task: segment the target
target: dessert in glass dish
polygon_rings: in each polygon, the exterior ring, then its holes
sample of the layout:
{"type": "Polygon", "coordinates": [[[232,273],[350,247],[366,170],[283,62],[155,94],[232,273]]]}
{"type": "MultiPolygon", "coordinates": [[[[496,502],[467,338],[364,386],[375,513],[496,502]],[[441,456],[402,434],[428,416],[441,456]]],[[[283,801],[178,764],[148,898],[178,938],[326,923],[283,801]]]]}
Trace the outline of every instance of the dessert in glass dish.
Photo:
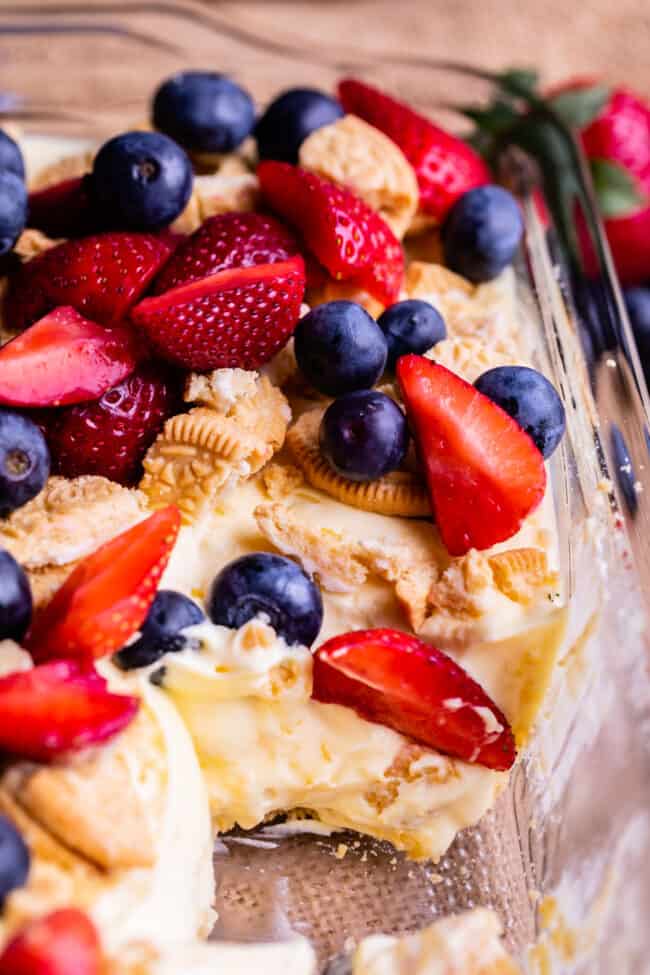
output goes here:
{"type": "MultiPolygon", "coordinates": [[[[548,461],[564,437],[565,409],[553,383],[534,367],[531,332],[512,266],[524,231],[520,207],[471,148],[391,96],[353,78],[340,82],[336,97],[303,88],[281,94],[257,118],[248,93],[223,75],[187,71],[162,83],[152,100],[151,125],[118,133],[104,144],[45,164],[26,140],[30,194],[22,189],[22,152],[9,135],[1,142],[7,185],[0,216],[5,261],[0,359],[0,466],[3,675],[0,679],[0,747],[9,756],[0,791],[10,861],[4,879],[0,974],[30,949],[30,923],[100,931],[105,951],[148,972],[191,970],[173,954],[210,929],[212,830],[251,829],[281,816],[376,837],[417,859],[439,859],[458,833],[491,809],[532,732],[566,628],[566,603],[548,461]]],[[[498,944],[494,921],[482,913],[402,942],[374,940],[356,953],[354,972],[412,971],[419,952],[471,951],[473,923],[498,944]]],[[[500,956],[472,972],[511,971],[500,956]]]]}

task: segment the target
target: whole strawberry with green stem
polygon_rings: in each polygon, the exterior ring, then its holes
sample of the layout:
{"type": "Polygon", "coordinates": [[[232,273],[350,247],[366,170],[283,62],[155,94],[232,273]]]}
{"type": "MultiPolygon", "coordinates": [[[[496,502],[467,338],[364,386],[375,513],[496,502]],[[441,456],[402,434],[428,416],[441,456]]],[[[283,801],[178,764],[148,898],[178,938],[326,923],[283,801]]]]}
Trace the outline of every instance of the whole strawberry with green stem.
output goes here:
{"type": "Polygon", "coordinates": [[[650,278],[650,105],[634,93],[622,87],[610,88],[605,85],[584,80],[574,80],[556,89],[549,94],[550,103],[567,122],[576,124],[579,129],[582,146],[590,164],[594,187],[617,271],[623,284],[634,284],[650,278]]]}
{"type": "Polygon", "coordinates": [[[595,192],[618,273],[623,284],[635,284],[650,278],[650,105],[638,95],[623,87],[613,87],[595,79],[573,78],[540,94],[535,73],[516,69],[497,75],[483,75],[495,84],[495,97],[487,107],[465,106],[464,111],[478,125],[473,144],[492,162],[506,143],[515,142],[539,158],[566,233],[571,238],[574,220],[573,205],[579,191],[574,179],[575,161],[548,113],[549,108],[580,136],[582,146],[589,163],[595,192]]]}

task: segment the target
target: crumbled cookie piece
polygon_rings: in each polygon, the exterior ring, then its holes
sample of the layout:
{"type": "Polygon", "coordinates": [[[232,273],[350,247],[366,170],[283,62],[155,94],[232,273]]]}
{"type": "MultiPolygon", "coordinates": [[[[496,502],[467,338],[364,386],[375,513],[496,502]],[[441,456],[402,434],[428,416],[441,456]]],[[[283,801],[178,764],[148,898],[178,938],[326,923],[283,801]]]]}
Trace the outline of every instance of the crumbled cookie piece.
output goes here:
{"type": "Polygon", "coordinates": [[[323,588],[333,592],[348,591],[356,588],[365,581],[368,573],[367,568],[356,556],[354,544],[347,543],[343,534],[317,526],[309,526],[293,512],[290,506],[276,502],[257,506],[254,515],[259,529],[263,536],[285,555],[297,557],[308,574],[317,576],[323,588]]]}
{"type": "Polygon", "coordinates": [[[434,232],[439,226],[436,218],[418,210],[414,215],[410,224],[407,230],[407,238],[412,239],[416,239],[421,236],[434,232]]]}
{"type": "MultiPolygon", "coordinates": [[[[288,342],[268,363],[261,367],[261,374],[266,376],[274,386],[283,387],[290,380],[295,378],[298,372],[298,365],[295,357],[294,342],[292,337],[288,342]]],[[[302,304],[300,314],[301,319],[308,312],[309,306],[302,304]]]]}
{"type": "Polygon", "coordinates": [[[481,339],[468,337],[457,337],[446,339],[438,343],[425,353],[425,356],[449,369],[470,383],[474,383],[479,376],[489,369],[501,366],[515,364],[515,360],[511,357],[490,349],[481,339]]]}
{"type": "Polygon", "coordinates": [[[494,281],[475,286],[459,275],[440,265],[416,261],[407,268],[405,288],[408,297],[429,301],[441,312],[446,324],[449,337],[479,338],[488,348],[498,354],[520,360],[522,341],[513,269],[507,269],[494,281]]]}
{"type": "Polygon", "coordinates": [[[300,165],[331,181],[349,188],[382,216],[398,238],[402,238],[410,225],[418,206],[419,192],[415,172],[398,146],[379,130],[354,115],[347,115],[335,122],[317,129],[301,144],[299,156],[300,165]]]}
{"type": "Polygon", "coordinates": [[[471,550],[465,555],[452,561],[441,571],[434,563],[416,565],[403,574],[396,584],[396,593],[403,606],[410,624],[416,632],[426,632],[427,639],[437,640],[447,647],[463,646],[484,636],[484,622],[494,618],[500,620],[521,605],[545,604],[549,594],[558,587],[558,573],[549,568],[546,552],[533,548],[522,548],[491,554],[471,550]]]}
{"type": "Polygon", "coordinates": [[[200,395],[216,399],[222,407],[232,398],[232,404],[224,413],[208,407],[199,407],[169,419],[144,459],[145,473],[140,486],[154,507],[177,503],[186,524],[195,521],[226,487],[259,471],[282,445],[291,414],[286,397],[264,376],[258,377],[250,388],[247,379],[238,376],[240,394],[224,398],[223,391],[206,376],[206,384],[198,383],[200,395]],[[251,388],[249,395],[242,390],[251,388]]]}
{"type": "Polygon", "coordinates": [[[492,570],[495,583],[502,593],[511,600],[527,606],[539,598],[540,590],[551,591],[557,588],[559,580],[558,573],[550,569],[545,552],[535,548],[521,548],[498,553],[489,557],[489,565],[492,570]]]}
{"type": "Polygon", "coordinates": [[[30,191],[37,191],[60,182],[80,177],[91,171],[95,154],[94,150],[87,151],[60,159],[39,169],[29,181],[30,191]]]}
{"type": "Polygon", "coordinates": [[[121,486],[101,476],[84,476],[72,479],[54,476],[49,479],[40,494],[0,523],[0,542],[27,570],[68,565],[95,550],[102,544],[133,525],[146,516],[145,498],[140,492],[121,486]]]}
{"type": "Polygon", "coordinates": [[[177,504],[185,523],[192,523],[217,496],[219,492],[230,480],[250,474],[250,467],[247,458],[256,452],[258,444],[254,438],[239,430],[233,421],[210,409],[198,407],[185,414],[180,414],[167,420],[162,431],[149,449],[143,463],[144,473],[140,486],[152,506],[159,507],[172,503],[177,504]]]}
{"type": "Polygon", "coordinates": [[[243,163],[239,164],[232,161],[229,165],[224,165],[217,173],[195,176],[192,194],[184,210],[171,225],[172,230],[183,233],[192,233],[209,217],[232,211],[250,211],[256,209],[259,199],[259,184],[257,178],[243,163]]]}
{"type": "Polygon", "coordinates": [[[27,573],[31,589],[34,607],[38,609],[48,604],[54,595],[76,568],[80,560],[76,560],[62,565],[51,565],[28,568],[27,573]]]}
{"type": "Polygon", "coordinates": [[[433,566],[433,575],[437,576],[440,570],[438,551],[433,540],[434,530],[404,533],[397,541],[380,537],[356,536],[348,530],[344,532],[319,524],[317,508],[295,506],[290,503],[275,502],[258,505],[254,513],[260,532],[276,548],[284,554],[298,559],[307,573],[317,576],[322,587],[332,592],[344,592],[354,590],[372,576],[393,584],[397,583],[407,571],[416,566],[433,566]]]}
{"type": "Polygon", "coordinates": [[[62,241],[50,238],[40,231],[32,228],[26,228],[18,239],[14,247],[14,251],[23,262],[27,262],[45,251],[50,249],[62,241]]]}
{"type": "Polygon", "coordinates": [[[306,294],[307,301],[313,307],[335,300],[346,300],[353,301],[361,305],[373,317],[377,318],[384,310],[384,305],[364,290],[358,287],[353,281],[336,281],[331,279],[314,287],[308,287],[306,294]]]}
{"type": "Polygon", "coordinates": [[[51,836],[85,859],[105,870],[152,867],[157,855],[158,842],[157,827],[163,814],[162,801],[165,780],[164,745],[159,728],[145,709],[115,741],[111,747],[101,746],[84,751],[62,762],[46,765],[24,762],[13,763],[2,776],[1,786],[33,821],[39,824],[51,836]],[[139,779],[134,777],[133,755],[138,755],[143,767],[138,772],[139,779]]]}
{"type": "Polygon", "coordinates": [[[477,908],[460,914],[443,917],[424,929],[402,936],[371,935],[361,942],[353,956],[352,975],[383,975],[388,972],[407,972],[411,975],[476,975],[522,975],[520,968],[508,954],[501,939],[502,930],[497,914],[487,908],[477,908]]]}
{"type": "Polygon", "coordinates": [[[290,495],[304,484],[304,478],[300,469],[290,464],[273,463],[266,466],[261,475],[263,485],[270,499],[276,501],[281,500],[290,495]]]}
{"type": "Polygon", "coordinates": [[[227,415],[238,399],[254,396],[259,374],[253,371],[236,368],[221,368],[206,374],[200,373],[190,373],[187,377],[185,386],[184,397],[185,402],[211,407],[219,412],[227,415]]]}
{"type": "Polygon", "coordinates": [[[366,510],[382,514],[409,517],[429,517],[431,513],[430,503],[425,485],[418,475],[410,471],[395,471],[375,481],[365,483],[352,481],[337,474],[322,456],[319,445],[319,431],[323,409],[314,409],[304,414],[289,430],[286,437],[287,445],[295,462],[311,485],[343,503],[366,510]]]}
{"type": "Polygon", "coordinates": [[[7,676],[12,673],[25,671],[31,669],[33,665],[32,656],[17,643],[9,638],[0,640],[0,677],[7,676]]]}

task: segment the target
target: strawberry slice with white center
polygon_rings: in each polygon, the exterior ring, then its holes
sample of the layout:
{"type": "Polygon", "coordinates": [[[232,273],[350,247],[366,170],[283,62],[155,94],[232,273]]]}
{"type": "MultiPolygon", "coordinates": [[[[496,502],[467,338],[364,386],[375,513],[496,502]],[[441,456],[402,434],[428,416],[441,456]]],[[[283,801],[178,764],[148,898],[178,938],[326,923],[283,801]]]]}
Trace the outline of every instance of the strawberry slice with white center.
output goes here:
{"type": "Polygon", "coordinates": [[[302,257],[297,255],[283,261],[228,269],[175,288],[157,296],[144,299],[132,310],[131,319],[145,334],[159,355],[169,361],[189,369],[205,370],[228,367],[255,369],[269,361],[289,339],[298,321],[305,285],[305,271],[302,257]]]}
{"type": "Polygon", "coordinates": [[[313,173],[281,162],[265,161],[259,165],[257,172],[264,198],[270,208],[297,230],[312,253],[336,280],[352,280],[386,306],[397,300],[404,276],[404,258],[400,243],[383,219],[363,201],[348,190],[313,173]]]}
{"type": "Polygon", "coordinates": [[[126,232],[110,232],[63,242],[22,265],[11,277],[4,308],[5,321],[10,328],[21,329],[33,323],[55,307],[69,305],[92,320],[107,326],[121,322],[146,289],[174,249],[175,242],[169,236],[126,232]]]}
{"type": "Polygon", "coordinates": [[[96,658],[117,651],[138,631],[155,597],[159,582],[168,561],[180,528],[180,513],[174,505],[157,512],[105,544],[81,561],[50,602],[35,615],[23,644],[37,662],[63,657],[89,664],[96,658]]]}
{"type": "Polygon", "coordinates": [[[15,406],[33,407],[56,406],[96,399],[131,373],[137,364],[140,353],[139,342],[132,329],[122,327],[106,328],[83,317],[70,306],[63,306],[52,311],[0,349],[0,403],[15,406]]]}
{"type": "Polygon", "coordinates": [[[490,182],[490,174],[481,157],[466,143],[437,126],[408,106],[373,87],[354,79],[346,79],[339,83],[339,98],[346,112],[356,115],[383,132],[398,145],[415,170],[420,192],[420,209],[440,222],[457,199],[469,190],[490,182]]]}
{"type": "Polygon", "coordinates": [[[55,757],[111,738],[132,721],[139,708],[139,698],[109,691],[106,681],[94,670],[82,669],[77,662],[68,660],[53,660],[29,670],[10,674],[0,679],[0,751],[35,761],[48,761],[55,757]]]}
{"type": "Polygon", "coordinates": [[[486,549],[513,536],[519,529],[523,521],[541,502],[545,494],[546,474],[543,457],[529,436],[505,411],[453,372],[421,356],[407,355],[398,360],[396,371],[407,412],[426,477],[433,510],[441,537],[451,555],[460,557],[471,548],[486,549]]]}
{"type": "Polygon", "coordinates": [[[207,219],[196,232],[182,242],[154,282],[152,293],[156,295],[232,268],[269,264],[284,261],[299,253],[298,245],[288,230],[272,217],[252,212],[227,212],[207,219]]]}
{"type": "Polygon", "coordinates": [[[0,955],[0,975],[100,975],[104,971],[103,956],[99,936],[93,922],[77,908],[63,908],[29,922],[7,945],[0,955]]]}
{"type": "Polygon", "coordinates": [[[318,648],[314,655],[312,696],[317,701],[350,707],[366,720],[384,725],[440,752],[496,770],[505,770],[511,767],[516,757],[514,738],[506,717],[477,683],[445,653],[404,632],[388,629],[373,629],[347,633],[334,637],[318,648]]]}

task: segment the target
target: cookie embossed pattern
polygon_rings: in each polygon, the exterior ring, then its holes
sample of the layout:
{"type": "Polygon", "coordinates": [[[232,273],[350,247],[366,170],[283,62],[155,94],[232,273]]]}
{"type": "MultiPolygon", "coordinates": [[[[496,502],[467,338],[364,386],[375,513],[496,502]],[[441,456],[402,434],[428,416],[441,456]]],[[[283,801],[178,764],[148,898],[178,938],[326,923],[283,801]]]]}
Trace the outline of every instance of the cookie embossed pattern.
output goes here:
{"type": "MultiPolygon", "coordinates": [[[[369,932],[426,926],[433,914],[489,902],[504,916],[509,943],[519,949],[536,937],[528,890],[547,891],[563,877],[568,902],[575,893],[559,859],[544,857],[553,810],[538,801],[535,782],[545,784],[550,769],[560,803],[566,767],[553,779],[563,734],[557,713],[574,714],[601,663],[589,644],[598,591],[583,599],[579,580],[588,576],[594,535],[608,516],[593,503],[599,479],[580,391],[565,400],[569,434],[550,462],[550,486],[541,505],[533,501],[542,488],[538,458],[516,435],[525,476],[508,500],[501,533],[523,520],[520,531],[484,551],[455,551],[481,527],[454,511],[442,540],[428,519],[432,497],[436,511],[447,511],[438,470],[427,467],[430,496],[419,463],[432,453],[419,432],[422,389],[450,372],[471,383],[490,368],[530,365],[567,393],[553,341],[576,356],[575,336],[548,339],[563,326],[535,315],[521,267],[490,282],[470,281],[422,254],[423,239],[406,237],[406,286],[395,298],[431,302],[446,320],[447,337],[425,354],[433,369],[382,377],[373,397],[387,397],[395,406],[366,413],[355,460],[356,481],[333,468],[319,442],[320,419],[330,402],[307,382],[290,344],[270,363],[205,362],[180,385],[156,376],[155,387],[171,391],[160,427],[137,436],[146,472],[138,490],[111,482],[96,495],[96,542],[83,551],[62,542],[58,557],[35,551],[28,578],[52,575],[41,604],[113,533],[101,534],[112,503],[124,514],[115,531],[144,523],[152,505],[178,504],[183,521],[160,587],[177,592],[204,611],[213,605],[219,571],[258,552],[299,568],[298,590],[287,604],[268,579],[266,559],[244,563],[232,579],[245,586],[238,630],[220,616],[163,636],[177,642],[141,672],[110,673],[112,693],[137,695],[133,681],[154,679],[154,692],[177,706],[198,749],[217,829],[256,828],[254,833],[229,832],[217,861],[218,937],[282,938],[289,928],[310,934],[323,960],[369,932]],[[465,715],[456,732],[486,735],[485,749],[510,727],[519,750],[529,738],[550,679],[567,696],[545,718],[503,792],[497,784],[504,773],[476,763],[476,745],[464,759],[448,755],[451,740],[430,742],[422,725],[404,724],[394,703],[379,716],[375,701],[354,691],[367,676],[354,646],[327,646],[350,630],[412,630],[460,667],[485,696],[464,706],[468,684],[451,686],[442,703],[443,716],[465,715]],[[412,442],[393,470],[367,480],[378,461],[372,438],[405,406],[411,416],[412,442]],[[312,632],[322,612],[316,667],[304,646],[295,645],[285,622],[302,614],[312,632]],[[420,494],[419,510],[378,510],[372,492],[386,481],[386,499],[404,497],[409,482],[420,494]],[[437,865],[404,859],[394,846],[417,856],[439,856],[462,825],[476,819],[498,792],[496,808],[460,835],[437,865]],[[581,486],[566,499],[567,464],[574,443],[581,442],[581,486]],[[427,818],[444,794],[445,811],[434,828],[427,818]],[[289,823],[268,826],[269,816],[293,809],[289,823]],[[227,729],[238,728],[238,749],[229,748],[227,729]],[[514,660],[519,677],[500,680],[514,660]],[[330,893],[347,889],[344,905],[330,893]],[[556,653],[564,666],[551,672],[556,653]]],[[[286,265],[253,279],[252,272],[224,280],[223,252],[216,236],[199,278],[221,278],[194,288],[191,245],[164,269],[169,286],[152,294],[137,320],[161,349],[169,338],[168,314],[182,317],[194,330],[209,317],[209,302],[227,301],[254,282],[264,306],[269,289],[282,289],[281,307],[297,319],[293,288],[301,270],[287,239],[284,252],[260,263],[286,265]]],[[[364,167],[353,161],[360,136],[371,121],[356,124],[331,116],[303,142],[317,157],[298,161],[319,178],[347,184],[329,200],[345,208],[347,191],[388,219],[396,240],[413,205],[413,179],[399,185],[399,172],[419,172],[415,160],[398,143],[380,180],[364,191],[364,167]],[[352,161],[336,170],[339,148],[349,144],[352,161]]],[[[314,307],[325,298],[357,301],[378,316],[398,274],[391,237],[385,236],[388,263],[372,268],[317,241],[278,196],[275,215],[315,251],[321,267],[307,266],[307,302],[314,307]]],[[[397,970],[398,958],[412,959],[421,947],[391,945],[390,940],[360,948],[354,963],[371,971],[397,970]]],[[[190,970],[188,958],[163,946],[156,961],[133,957],[133,970],[190,970]]],[[[504,431],[515,429],[489,407],[476,418],[476,438],[494,436],[497,415],[504,431]]],[[[195,179],[218,179],[221,165],[199,146],[195,179]]],[[[186,234],[212,213],[189,197],[186,234]]],[[[245,211],[260,205],[255,176],[244,162],[254,194],[249,204],[223,202],[220,207],[245,211]]],[[[7,521],[18,561],[24,506],[7,521]]],[[[43,509],[49,525],[69,502],[55,496],[43,509]]],[[[329,426],[329,438],[347,432],[343,409],[329,426]]],[[[573,732],[572,741],[597,741],[598,714],[586,734],[573,732]]],[[[539,956],[554,953],[553,932],[541,935],[539,956]]],[[[354,216],[362,232],[373,220],[355,203],[354,216]]],[[[274,195],[273,169],[266,168],[261,191],[274,195]]],[[[532,214],[525,208],[528,247],[535,230],[532,214]]],[[[70,422],[85,424],[85,414],[73,403],[70,422]]],[[[102,486],[101,470],[77,475],[102,486]]],[[[235,331],[255,329],[253,318],[239,319],[235,331]]],[[[454,383],[449,392],[460,403],[466,387],[454,383]]],[[[287,338],[280,320],[270,343],[287,338]]],[[[596,863],[592,890],[600,890],[596,863]]],[[[384,682],[383,702],[392,700],[384,682]]]]}

